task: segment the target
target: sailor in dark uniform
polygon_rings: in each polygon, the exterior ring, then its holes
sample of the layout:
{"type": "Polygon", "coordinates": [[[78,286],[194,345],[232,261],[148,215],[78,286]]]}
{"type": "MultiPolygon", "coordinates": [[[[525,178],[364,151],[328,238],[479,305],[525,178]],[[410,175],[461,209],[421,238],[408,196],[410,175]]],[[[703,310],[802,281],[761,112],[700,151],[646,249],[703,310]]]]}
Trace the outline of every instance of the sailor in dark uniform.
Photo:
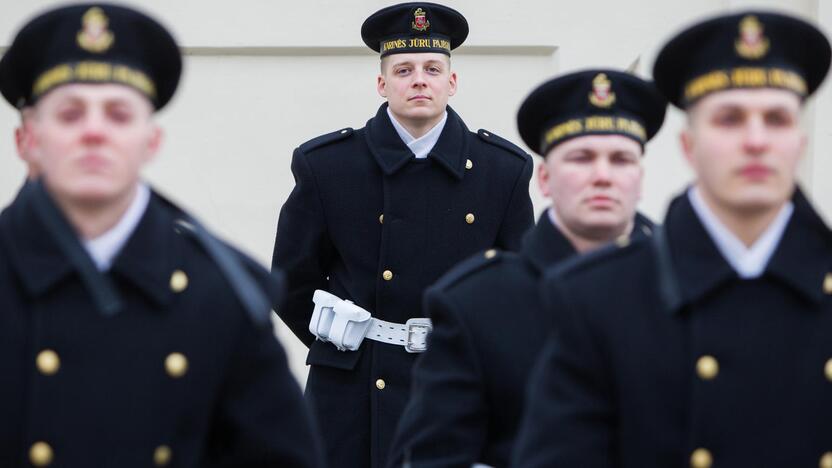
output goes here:
{"type": "Polygon", "coordinates": [[[800,122],[806,99],[820,86],[830,66],[830,42],[816,27],[800,19],[774,13],[750,11],[712,18],[684,30],[663,47],[654,66],[655,83],[670,101],[688,114],[681,140],[684,154],[697,176],[691,187],[671,203],[663,226],[653,237],[582,259],[547,274],[542,289],[548,313],[557,314],[557,330],[530,385],[530,395],[516,450],[516,467],[580,466],[585,467],[832,467],[832,255],[832,234],[796,185],[797,166],[807,142],[800,122]]]}
{"type": "Polygon", "coordinates": [[[573,73],[550,80],[532,92],[521,106],[517,117],[519,130],[527,145],[545,158],[539,167],[539,186],[552,203],[525,237],[521,253],[485,251],[454,268],[425,293],[426,314],[434,323],[429,350],[416,362],[413,375],[414,389],[399,426],[389,466],[436,467],[468,467],[475,463],[506,467],[521,417],[526,379],[552,326],[549,316],[542,311],[537,289],[542,271],[549,265],[610,242],[627,242],[629,237],[649,235],[653,224],[635,210],[641,191],[643,146],[662,126],[667,103],[652,84],[626,73],[601,68],[573,73]]]}
{"type": "Polygon", "coordinates": [[[32,178],[0,216],[0,439],[0,466],[42,466],[319,467],[321,455],[311,419],[271,327],[270,308],[283,296],[281,274],[269,272],[209,234],[196,220],[148,187],[140,178],[140,169],[154,156],[162,139],[153,114],[169,102],[180,78],[181,56],[172,36],[156,21],[133,9],[105,4],[78,4],[50,10],[26,23],[0,62],[0,91],[8,102],[27,112],[19,141],[32,178]]]}
{"type": "Polygon", "coordinates": [[[306,394],[314,405],[330,464],[337,467],[382,468],[395,427],[409,395],[411,366],[418,352],[423,351],[430,324],[420,309],[423,290],[453,265],[478,251],[493,248],[518,250],[523,233],[534,223],[529,191],[532,163],[529,154],[489,131],[470,132],[458,114],[446,104],[456,90],[456,74],[450,68],[450,51],[460,45],[468,34],[468,23],[458,11],[432,3],[406,3],[385,8],[368,17],[361,30],[365,44],[382,55],[377,92],[387,100],[364,128],[339,130],[304,143],[295,150],[291,167],[297,184],[280,212],[272,265],[287,271],[289,294],[286,306],[277,313],[310,350],[306,362],[311,365],[306,394]]]}

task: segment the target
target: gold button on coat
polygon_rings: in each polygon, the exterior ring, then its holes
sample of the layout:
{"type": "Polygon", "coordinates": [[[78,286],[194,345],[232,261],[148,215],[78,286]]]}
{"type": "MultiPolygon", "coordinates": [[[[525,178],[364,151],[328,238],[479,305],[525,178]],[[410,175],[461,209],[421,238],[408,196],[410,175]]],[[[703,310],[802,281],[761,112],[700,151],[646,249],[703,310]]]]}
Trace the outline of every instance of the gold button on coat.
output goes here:
{"type": "Polygon", "coordinates": [[[52,463],[54,456],[51,446],[45,442],[39,441],[32,445],[29,451],[29,459],[33,466],[40,467],[44,467],[49,465],[52,463]]]}
{"type": "Polygon", "coordinates": [[[826,294],[832,294],[832,273],[827,273],[825,277],[823,285],[823,289],[826,294]]]}
{"type": "Polygon", "coordinates": [[[167,356],[164,363],[167,374],[174,378],[180,378],[186,374],[188,367],[188,360],[184,355],[178,352],[174,352],[167,356]]]}
{"type": "Polygon", "coordinates": [[[465,219],[466,223],[471,224],[473,224],[475,220],[475,218],[474,214],[470,213],[468,213],[465,217],[465,219]]]}
{"type": "Polygon", "coordinates": [[[472,169],[473,165],[472,161],[469,159],[467,159],[466,162],[465,168],[468,170],[472,169]]]}
{"type": "Polygon", "coordinates": [[[704,380],[712,380],[719,374],[719,362],[712,356],[708,355],[704,355],[697,360],[696,367],[697,375],[704,380]]]}
{"type": "Polygon", "coordinates": [[[183,291],[187,288],[188,284],[188,278],[186,274],[181,270],[175,270],[172,274],[170,280],[170,287],[173,291],[178,293],[183,291]]]}
{"type": "Polygon", "coordinates": [[[172,456],[171,448],[165,445],[161,445],[155,449],[153,457],[154,463],[157,466],[165,466],[169,464],[172,456]]]}
{"type": "Polygon", "coordinates": [[[384,219],[384,215],[382,214],[381,214],[378,219],[380,224],[383,224],[384,219]]]}
{"type": "Polygon", "coordinates": [[[45,349],[38,353],[36,360],[36,366],[40,373],[44,375],[51,376],[58,372],[60,365],[60,359],[56,352],[50,349],[45,349]]]}
{"type": "Polygon", "coordinates": [[[382,379],[377,379],[375,384],[376,384],[377,389],[382,390],[385,388],[386,384],[384,380],[382,379]]]}
{"type": "Polygon", "coordinates": [[[692,453],[691,458],[691,468],[710,468],[713,463],[713,459],[711,454],[709,450],[702,448],[698,448],[692,453]]]}
{"type": "Polygon", "coordinates": [[[832,358],[831,358],[826,362],[825,367],[825,372],[826,378],[830,381],[832,381],[832,358]]]}
{"type": "Polygon", "coordinates": [[[616,245],[621,248],[626,247],[629,245],[630,241],[629,235],[622,235],[618,237],[617,237],[615,241],[616,245]]]}
{"type": "Polygon", "coordinates": [[[821,468],[832,468],[832,452],[827,452],[821,457],[820,461],[819,466],[821,468]]]}
{"type": "Polygon", "coordinates": [[[385,281],[389,281],[392,280],[393,276],[393,275],[392,271],[388,270],[385,270],[382,276],[385,281]]]}
{"type": "Polygon", "coordinates": [[[488,249],[484,254],[484,255],[486,259],[490,259],[497,255],[497,250],[495,249],[488,249]]]}

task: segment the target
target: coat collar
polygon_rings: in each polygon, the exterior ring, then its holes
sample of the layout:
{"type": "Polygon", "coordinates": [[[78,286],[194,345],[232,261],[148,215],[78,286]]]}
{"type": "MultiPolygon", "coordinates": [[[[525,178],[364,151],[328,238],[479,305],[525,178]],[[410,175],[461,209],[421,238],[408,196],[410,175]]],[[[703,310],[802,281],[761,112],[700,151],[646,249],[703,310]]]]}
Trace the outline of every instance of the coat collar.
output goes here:
{"type": "MultiPolygon", "coordinates": [[[[830,252],[832,248],[832,235],[800,190],[797,189],[792,199],[795,209],[783,235],[764,273],[788,286],[800,295],[812,302],[820,302],[823,297],[824,280],[830,268],[830,252]]],[[[673,269],[681,297],[679,306],[691,303],[709,294],[725,283],[739,277],[720,253],[695,213],[686,194],[682,194],[671,202],[665,223],[673,269]]]]}
{"type": "Polygon", "coordinates": [[[825,280],[832,266],[832,233],[814,209],[803,193],[798,188],[792,199],[795,208],[792,217],[776,250],[766,268],[766,273],[788,285],[811,301],[821,303],[825,294],[831,293],[823,290],[828,286],[825,280]]]}
{"type": "MultiPolygon", "coordinates": [[[[366,141],[376,161],[387,176],[391,175],[415,159],[414,155],[401,139],[395,129],[387,112],[388,103],[384,103],[379,109],[376,115],[367,122],[365,135],[366,141]]],[[[436,144],[429,154],[428,160],[437,163],[457,179],[461,179],[464,175],[469,143],[468,138],[469,131],[459,116],[449,105],[447,108],[448,118],[436,144]]]]}
{"type": "MultiPolygon", "coordinates": [[[[0,234],[12,267],[16,271],[27,294],[31,296],[38,296],[63,279],[71,274],[74,270],[69,260],[63,253],[58,244],[35,213],[30,200],[24,192],[29,188],[25,185],[17,194],[13,202],[0,214],[0,234]]],[[[84,248],[78,243],[78,249],[84,248]]]]}
{"type": "Polygon", "coordinates": [[[163,204],[158,195],[154,192],[143,217],[133,234],[115,259],[111,268],[111,273],[124,279],[158,305],[165,306],[173,300],[174,294],[170,286],[171,273],[177,268],[177,263],[181,263],[181,249],[175,249],[178,236],[174,229],[175,215],[163,204]]]}
{"type": "Polygon", "coordinates": [[[540,216],[537,223],[524,235],[521,250],[521,254],[540,274],[553,264],[574,255],[576,251],[570,242],[552,222],[546,209],[540,216]]]}
{"type": "MultiPolygon", "coordinates": [[[[524,236],[521,250],[521,254],[541,273],[553,264],[570,257],[577,253],[572,244],[552,222],[547,209],[541,214],[536,225],[529,230],[524,236]]],[[[640,213],[636,213],[631,237],[651,236],[654,224],[645,216],[640,213]]]]}
{"type": "MultiPolygon", "coordinates": [[[[43,295],[60,282],[73,275],[77,275],[75,268],[59,247],[56,241],[36,215],[26,199],[19,192],[16,198],[0,217],[0,241],[5,245],[12,267],[16,271],[27,294],[34,297],[43,295]]],[[[118,253],[108,274],[125,280],[158,305],[165,305],[174,298],[169,286],[169,281],[175,256],[171,237],[175,235],[172,228],[172,215],[161,206],[157,196],[153,194],[144,215],[122,250],[118,253]]]]}

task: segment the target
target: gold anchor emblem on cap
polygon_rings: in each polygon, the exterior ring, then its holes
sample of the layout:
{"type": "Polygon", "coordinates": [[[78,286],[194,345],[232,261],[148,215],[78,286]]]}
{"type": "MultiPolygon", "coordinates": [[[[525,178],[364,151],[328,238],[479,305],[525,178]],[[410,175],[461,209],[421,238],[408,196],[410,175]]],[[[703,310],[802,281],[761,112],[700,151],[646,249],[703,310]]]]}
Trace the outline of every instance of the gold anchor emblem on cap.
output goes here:
{"type": "Polygon", "coordinates": [[[77,43],[83,49],[93,53],[102,53],[109,49],[112,45],[114,41],[114,36],[112,32],[108,30],[108,25],[109,21],[103,10],[98,7],[92,7],[82,16],[82,28],[77,35],[77,43]]]}
{"type": "Polygon", "coordinates": [[[735,43],[735,47],[736,51],[741,57],[754,60],[762,57],[767,53],[770,44],[769,39],[763,35],[764,28],[755,15],[750,15],[745,17],[741,20],[739,25],[740,37],[735,43]]]}
{"type": "Polygon", "coordinates": [[[611,82],[605,73],[599,73],[592,81],[593,89],[589,96],[589,101],[595,106],[603,108],[607,108],[611,106],[615,103],[616,97],[615,93],[611,91],[611,82]]]}

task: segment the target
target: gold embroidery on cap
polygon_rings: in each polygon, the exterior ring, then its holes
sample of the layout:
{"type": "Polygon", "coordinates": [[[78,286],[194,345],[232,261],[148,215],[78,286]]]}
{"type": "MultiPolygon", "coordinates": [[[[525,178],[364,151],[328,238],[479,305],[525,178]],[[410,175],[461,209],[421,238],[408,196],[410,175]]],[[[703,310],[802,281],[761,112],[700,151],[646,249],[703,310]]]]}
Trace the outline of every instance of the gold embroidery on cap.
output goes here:
{"type": "Polygon", "coordinates": [[[380,51],[382,54],[393,50],[410,49],[422,49],[429,48],[446,50],[449,54],[451,50],[450,41],[446,39],[433,38],[429,37],[422,37],[418,38],[405,38],[388,40],[381,42],[380,51]]]}
{"type": "Polygon", "coordinates": [[[599,73],[593,80],[593,89],[589,96],[589,101],[595,106],[603,108],[608,108],[613,105],[616,99],[615,93],[611,91],[611,82],[604,73],[599,73]]]}
{"type": "Polygon", "coordinates": [[[808,87],[804,78],[793,71],[777,68],[739,67],[727,70],[716,70],[689,81],[685,88],[684,97],[687,102],[691,102],[709,93],[734,88],[758,88],[769,87],[789,90],[801,96],[806,96],[808,92],[808,87]]]}
{"type": "Polygon", "coordinates": [[[544,133],[543,140],[543,147],[547,148],[564,139],[577,135],[588,133],[608,133],[629,135],[642,143],[646,142],[647,136],[646,130],[642,124],[635,120],[617,116],[588,116],[581,119],[571,119],[557,124],[544,133]]]}
{"type": "Polygon", "coordinates": [[[114,36],[112,32],[108,30],[108,19],[101,8],[97,7],[92,7],[82,16],[82,28],[77,35],[77,43],[83,49],[95,53],[100,53],[104,52],[110,48],[114,41],[114,36]]]}
{"type": "Polygon", "coordinates": [[[745,17],[741,20],[739,25],[740,37],[735,43],[736,52],[743,58],[755,60],[761,58],[767,53],[770,43],[769,39],[763,35],[764,27],[759,21],[756,16],[750,15],[745,17]]]}
{"type": "Polygon", "coordinates": [[[124,84],[132,87],[143,93],[152,99],[156,99],[156,88],[154,82],[142,71],[122,65],[115,65],[106,62],[84,61],[73,64],[61,64],[54,67],[41,74],[34,82],[32,92],[33,96],[39,96],[60,85],[73,81],[86,82],[112,82],[124,84]]]}
{"type": "Polygon", "coordinates": [[[427,31],[430,26],[430,22],[426,19],[426,14],[422,8],[417,8],[414,13],[414,20],[412,23],[412,28],[413,30],[422,32],[427,31]]]}

